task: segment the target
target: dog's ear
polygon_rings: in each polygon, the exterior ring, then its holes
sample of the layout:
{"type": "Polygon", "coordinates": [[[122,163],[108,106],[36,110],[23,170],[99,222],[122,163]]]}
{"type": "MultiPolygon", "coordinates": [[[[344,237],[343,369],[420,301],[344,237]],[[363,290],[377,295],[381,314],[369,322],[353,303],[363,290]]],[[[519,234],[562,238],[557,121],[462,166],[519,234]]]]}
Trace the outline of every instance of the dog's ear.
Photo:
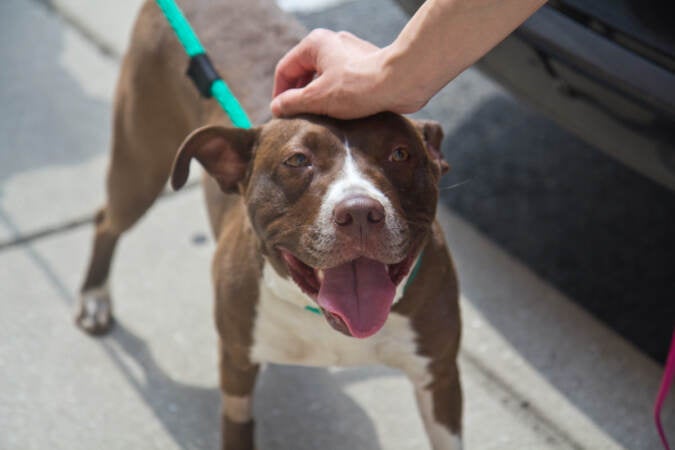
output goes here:
{"type": "Polygon", "coordinates": [[[441,125],[437,122],[428,120],[415,120],[414,123],[416,127],[421,134],[426,145],[427,149],[436,162],[439,167],[441,176],[449,171],[449,165],[445,160],[441,150],[441,146],[444,135],[441,125]]]}
{"type": "Polygon", "coordinates": [[[200,128],[192,132],[181,145],[173,164],[171,182],[173,189],[178,190],[184,185],[188,178],[190,161],[194,156],[204,168],[218,183],[222,191],[226,193],[236,192],[238,183],[245,177],[255,144],[259,135],[259,129],[249,129],[231,128],[215,125],[200,128]]]}

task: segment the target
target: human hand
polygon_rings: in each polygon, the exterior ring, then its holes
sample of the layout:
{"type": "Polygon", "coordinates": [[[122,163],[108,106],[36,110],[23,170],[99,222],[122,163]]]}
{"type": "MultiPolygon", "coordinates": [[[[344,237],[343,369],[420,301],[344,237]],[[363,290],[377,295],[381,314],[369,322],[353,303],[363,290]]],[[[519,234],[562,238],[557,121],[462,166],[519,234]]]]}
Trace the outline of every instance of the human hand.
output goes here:
{"type": "Polygon", "coordinates": [[[396,94],[391,71],[388,65],[388,48],[382,49],[347,32],[337,32],[321,29],[315,29],[281,59],[276,67],[273,98],[271,105],[272,112],[277,116],[288,116],[301,113],[311,113],[327,115],[342,119],[348,119],[362,117],[386,110],[403,113],[413,112],[423,105],[409,105],[402,102],[402,96],[396,94]]]}
{"type": "Polygon", "coordinates": [[[271,109],[276,116],[285,116],[303,113],[318,113],[344,119],[357,118],[383,111],[410,113],[417,111],[446,84],[490,50],[543,4],[545,0],[426,0],[391,45],[381,49],[349,33],[324,30],[314,30],[283,57],[277,65],[271,109]]]}

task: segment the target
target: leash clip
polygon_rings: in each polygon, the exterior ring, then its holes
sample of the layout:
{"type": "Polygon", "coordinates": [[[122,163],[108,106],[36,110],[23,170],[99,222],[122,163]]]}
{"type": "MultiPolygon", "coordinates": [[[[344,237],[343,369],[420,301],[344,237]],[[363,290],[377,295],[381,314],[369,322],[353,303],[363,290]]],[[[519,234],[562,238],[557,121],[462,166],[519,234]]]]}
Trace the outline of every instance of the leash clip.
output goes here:
{"type": "Polygon", "coordinates": [[[206,98],[212,98],[211,87],[214,82],[221,79],[210,59],[206,53],[200,53],[191,57],[189,65],[186,74],[191,78],[201,95],[206,98]]]}

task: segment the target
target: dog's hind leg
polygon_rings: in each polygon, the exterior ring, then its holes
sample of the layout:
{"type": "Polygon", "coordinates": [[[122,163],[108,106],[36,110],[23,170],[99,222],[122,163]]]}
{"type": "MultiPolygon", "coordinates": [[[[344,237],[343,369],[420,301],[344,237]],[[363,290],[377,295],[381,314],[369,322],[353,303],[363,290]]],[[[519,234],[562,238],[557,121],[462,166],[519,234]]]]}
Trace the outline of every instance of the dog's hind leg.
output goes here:
{"type": "Polygon", "coordinates": [[[107,280],[113,255],[119,235],[108,230],[105,223],[106,207],[103,207],[96,216],[95,223],[96,227],[93,246],[88,269],[80,294],[75,315],[75,323],[85,331],[92,334],[100,334],[105,332],[109,329],[112,319],[112,307],[107,280]]]}
{"type": "MultiPolygon", "coordinates": [[[[87,332],[93,334],[105,333],[109,328],[112,322],[112,307],[108,283],[110,268],[115,250],[119,237],[135,223],[150,207],[161,191],[166,179],[146,179],[141,183],[129,182],[122,191],[128,191],[133,185],[142,184],[146,185],[136,194],[130,192],[126,196],[116,185],[123,182],[113,162],[109,178],[109,191],[107,204],[96,214],[95,229],[92,251],[87,272],[80,292],[80,296],[75,318],[77,325],[87,332]]],[[[134,173],[125,172],[126,177],[134,173]]]]}
{"type": "Polygon", "coordinates": [[[106,205],[96,214],[94,240],[88,268],[80,293],[80,298],[75,317],[77,325],[87,332],[93,334],[101,334],[109,329],[112,319],[112,305],[107,281],[118,238],[135,223],[150,207],[161,192],[168,177],[168,167],[165,173],[159,168],[147,171],[136,165],[126,157],[120,158],[115,155],[112,160],[108,175],[108,192],[106,205]]]}
{"type": "MultiPolygon", "coordinates": [[[[76,324],[90,334],[100,334],[106,332],[112,323],[112,306],[107,282],[116,245],[120,236],[133,225],[150,207],[162,191],[168,179],[174,156],[182,140],[189,131],[185,118],[175,112],[179,110],[151,90],[160,88],[155,85],[149,86],[135,86],[144,78],[138,76],[138,68],[128,69],[122,72],[115,109],[112,138],[112,154],[107,176],[107,201],[96,217],[94,241],[87,272],[81,289],[75,317],[76,324]]],[[[162,84],[160,79],[155,84],[162,84]]]]}

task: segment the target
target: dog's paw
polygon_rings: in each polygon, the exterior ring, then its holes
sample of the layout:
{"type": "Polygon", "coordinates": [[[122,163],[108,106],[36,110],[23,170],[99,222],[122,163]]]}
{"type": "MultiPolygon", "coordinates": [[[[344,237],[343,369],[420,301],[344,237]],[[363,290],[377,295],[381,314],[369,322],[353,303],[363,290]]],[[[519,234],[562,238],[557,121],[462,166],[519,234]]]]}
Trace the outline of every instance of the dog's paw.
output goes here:
{"type": "Polygon", "coordinates": [[[87,290],[81,293],[77,310],[75,316],[75,321],[76,325],[86,332],[93,335],[98,335],[103,334],[109,331],[113,322],[110,294],[107,286],[87,290]]]}

